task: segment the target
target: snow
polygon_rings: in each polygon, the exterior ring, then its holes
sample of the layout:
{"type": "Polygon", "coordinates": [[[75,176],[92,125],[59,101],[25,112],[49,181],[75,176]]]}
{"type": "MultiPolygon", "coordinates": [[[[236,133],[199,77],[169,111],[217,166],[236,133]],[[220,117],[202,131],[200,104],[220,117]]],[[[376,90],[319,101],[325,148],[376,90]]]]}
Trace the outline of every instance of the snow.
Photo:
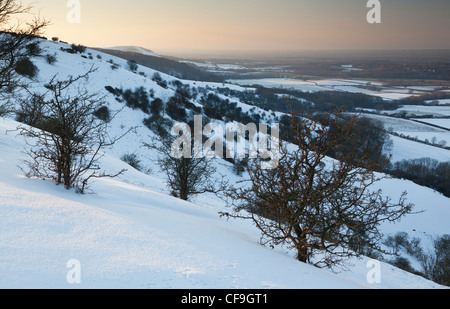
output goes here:
{"type": "MultiPolygon", "coordinates": [[[[428,100],[424,102],[428,104],[434,103],[432,104],[437,103],[439,105],[449,105],[450,103],[450,99],[443,99],[439,100],[428,100]]],[[[446,91],[442,91],[445,92],[449,92],[447,89],[446,91]]]]}
{"type": "Polygon", "coordinates": [[[432,92],[437,90],[438,89],[443,88],[440,86],[409,86],[404,88],[408,89],[422,91],[432,92]]]}
{"type": "Polygon", "coordinates": [[[415,105],[406,105],[392,111],[382,111],[382,113],[390,114],[402,112],[406,112],[406,114],[419,116],[430,115],[437,117],[449,117],[450,115],[450,106],[437,106],[415,105]]]}
{"type": "Polygon", "coordinates": [[[421,118],[416,120],[427,123],[438,126],[444,128],[450,129],[450,118],[439,119],[433,118],[428,119],[428,118],[425,119],[421,118]]]}
{"type": "Polygon", "coordinates": [[[353,65],[341,65],[341,70],[344,72],[360,71],[362,71],[362,69],[358,68],[354,68],[353,65]]]}
{"type": "Polygon", "coordinates": [[[362,114],[361,117],[370,118],[382,122],[387,130],[391,130],[395,132],[403,131],[418,132],[446,132],[443,130],[430,126],[407,119],[403,119],[389,116],[373,114],[362,114]]]}
{"type": "Polygon", "coordinates": [[[240,85],[256,85],[254,84],[260,85],[264,87],[271,88],[282,88],[299,90],[305,92],[313,92],[322,91],[326,89],[318,85],[313,82],[298,80],[294,79],[280,78],[266,78],[264,79],[247,79],[229,80],[229,82],[240,85]]]}
{"type": "MultiPolygon", "coordinates": [[[[115,179],[98,179],[92,182],[91,192],[82,196],[46,180],[25,178],[20,167],[26,156],[23,150],[26,146],[25,140],[14,131],[19,123],[7,118],[0,118],[0,242],[0,288],[73,288],[228,289],[310,289],[423,288],[427,289],[444,288],[438,284],[381,262],[381,283],[369,283],[367,279],[369,258],[351,259],[348,270],[337,273],[298,262],[293,251],[283,247],[271,248],[260,245],[260,232],[248,220],[225,220],[217,213],[227,209],[223,201],[212,195],[202,195],[188,202],[172,197],[169,193],[163,177],[153,163],[155,153],[140,145],[152,137],[151,131],[140,125],[147,115],[140,111],[126,108],[111,123],[111,135],[119,135],[131,127],[139,125],[136,129],[110,149],[106,149],[100,162],[103,170],[113,173],[125,167],[129,170],[115,179]],[[117,158],[126,153],[136,153],[146,167],[152,167],[148,174],[141,173],[117,158]],[[81,284],[71,284],[67,281],[68,261],[74,259],[80,262],[81,284]]],[[[56,74],[60,79],[85,73],[93,65],[99,69],[91,75],[88,90],[104,94],[111,110],[118,110],[123,106],[104,90],[104,86],[131,88],[142,86],[153,89],[156,97],[168,98],[175,92],[160,87],[150,79],[128,71],[124,60],[92,50],[93,60],[58,51],[65,44],[45,41],[45,45],[49,53],[57,53],[58,62],[54,65],[47,64],[44,59],[35,59],[41,73],[32,86],[35,91],[45,91],[43,84],[56,74]],[[116,71],[111,68],[110,59],[120,66],[116,71]]],[[[450,234],[448,219],[450,212],[449,199],[434,191],[403,180],[393,179],[380,184],[384,191],[396,198],[404,189],[411,193],[409,201],[425,212],[406,218],[398,223],[382,226],[387,234],[401,231],[414,232],[424,239],[434,235],[450,234]]],[[[216,88],[229,86],[246,91],[243,87],[224,84],[181,81],[192,86],[216,88]]],[[[217,167],[231,181],[242,179],[233,174],[228,163],[218,162],[217,167]]],[[[414,143],[415,149],[406,150],[429,152],[425,145],[414,143]]],[[[138,69],[151,77],[156,71],[146,68],[138,69]]],[[[167,82],[176,78],[160,73],[167,82]]]]}
{"type": "Polygon", "coordinates": [[[235,64],[217,64],[217,66],[219,69],[226,70],[242,70],[246,69],[246,67],[241,65],[235,64]]]}
{"type": "Polygon", "coordinates": [[[428,157],[439,161],[444,162],[450,161],[450,150],[449,150],[420,143],[406,139],[396,136],[392,135],[390,136],[393,141],[393,149],[388,153],[392,155],[391,160],[393,162],[404,160],[409,160],[413,159],[426,158],[428,157]]]}
{"type": "MultiPolygon", "coordinates": [[[[427,141],[431,143],[436,143],[436,144],[445,142],[444,146],[450,145],[450,131],[444,132],[423,132],[411,131],[413,132],[407,131],[399,131],[398,133],[405,135],[403,136],[408,136],[413,138],[417,138],[418,140],[426,142],[427,141]]],[[[450,159],[450,151],[449,153],[449,161],[450,159]]]]}
{"type": "Polygon", "coordinates": [[[194,61],[182,60],[178,62],[180,62],[190,64],[192,64],[201,68],[212,70],[216,69],[217,67],[216,65],[209,62],[206,63],[194,61]]]}
{"type": "MultiPolygon", "coordinates": [[[[383,263],[382,271],[383,281],[379,284],[366,283],[367,259],[351,261],[356,265],[351,271],[337,274],[295,261],[291,253],[272,249],[259,245],[259,232],[247,221],[227,221],[219,217],[218,212],[223,206],[217,201],[204,197],[193,203],[182,201],[162,192],[163,184],[160,178],[145,175],[133,170],[116,179],[96,180],[93,186],[94,194],[78,195],[48,181],[25,178],[17,166],[24,157],[22,150],[25,144],[21,137],[12,132],[18,124],[11,120],[0,119],[0,149],[2,156],[0,163],[0,212],[0,257],[0,288],[73,288],[66,280],[68,260],[75,259],[80,262],[81,288],[240,288],[287,288],[439,288],[436,284],[383,263]]],[[[429,213],[430,218],[444,221],[419,227],[414,219],[410,224],[421,230],[431,232],[449,232],[445,224],[445,206],[431,190],[421,189],[420,196],[425,199],[423,192],[435,199],[444,213],[429,213]]],[[[102,159],[102,167],[109,171],[127,166],[122,162],[108,155],[102,159]]]]}
{"type": "Polygon", "coordinates": [[[142,47],[136,46],[117,46],[108,48],[107,49],[122,51],[126,52],[130,52],[139,53],[145,55],[157,57],[161,57],[160,55],[148,49],[142,47]]]}
{"type": "MultiPolygon", "coordinates": [[[[382,122],[386,130],[394,132],[398,134],[402,134],[406,137],[415,138],[419,141],[425,142],[427,139],[430,143],[434,137],[437,144],[442,141],[446,141],[446,145],[450,145],[450,132],[446,130],[431,126],[408,119],[397,118],[389,116],[373,114],[367,114],[365,113],[360,116],[382,122]]],[[[388,154],[392,155],[391,161],[395,162],[403,160],[408,160],[429,157],[443,162],[450,161],[450,150],[428,145],[396,136],[394,135],[389,135],[393,143],[393,149],[388,152],[388,154]]],[[[432,119],[435,120],[442,120],[442,122],[449,121],[446,119],[432,119]]],[[[421,119],[419,119],[420,121],[429,122],[421,119]]]]}

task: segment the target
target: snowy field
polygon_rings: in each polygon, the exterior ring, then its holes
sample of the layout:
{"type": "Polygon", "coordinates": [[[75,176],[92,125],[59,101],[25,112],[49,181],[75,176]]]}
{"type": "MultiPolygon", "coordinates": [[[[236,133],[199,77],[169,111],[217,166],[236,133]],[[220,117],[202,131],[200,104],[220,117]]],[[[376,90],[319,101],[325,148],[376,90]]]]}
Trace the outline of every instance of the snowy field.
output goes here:
{"type": "MultiPolygon", "coordinates": [[[[432,103],[436,103],[440,105],[450,105],[450,99],[444,99],[440,100],[430,100],[424,102],[428,104],[432,103]]],[[[449,90],[445,90],[442,92],[449,92],[449,90]]]]}
{"type": "Polygon", "coordinates": [[[304,92],[333,91],[341,91],[355,93],[361,93],[380,97],[386,100],[395,100],[409,97],[424,93],[423,89],[419,91],[418,90],[389,87],[382,87],[381,84],[362,80],[345,80],[335,79],[313,80],[302,80],[286,78],[265,78],[263,79],[239,79],[227,80],[231,83],[245,86],[258,85],[269,88],[277,88],[292,89],[304,92]],[[375,86],[380,88],[380,90],[369,90],[370,86],[375,86]]]}
{"type": "Polygon", "coordinates": [[[394,113],[405,112],[407,115],[412,116],[416,115],[417,116],[431,115],[437,117],[449,117],[450,115],[450,106],[438,106],[416,105],[406,105],[392,111],[381,111],[381,113],[393,114],[394,113]]]}
{"type": "Polygon", "coordinates": [[[428,123],[434,125],[444,128],[450,129],[450,118],[437,119],[433,118],[428,119],[424,119],[420,118],[422,119],[416,119],[422,122],[428,123]]]}
{"type": "Polygon", "coordinates": [[[408,160],[424,158],[428,157],[442,162],[446,162],[450,161],[450,150],[449,150],[420,143],[392,135],[390,137],[393,142],[393,149],[388,153],[392,155],[391,160],[393,162],[404,160],[408,160]]]}
{"type": "MultiPolygon", "coordinates": [[[[450,131],[425,124],[427,123],[439,125],[438,123],[445,125],[449,123],[450,119],[417,119],[422,122],[417,122],[411,119],[404,119],[381,115],[367,114],[363,114],[363,116],[372,119],[377,120],[382,122],[386,130],[412,138],[416,138],[420,141],[425,142],[425,141],[444,144],[442,145],[450,146],[450,131]]],[[[435,147],[426,147],[418,146],[417,143],[412,144],[407,141],[401,143],[399,137],[394,140],[394,145],[397,150],[393,152],[393,157],[396,158],[400,155],[406,159],[418,158],[422,155],[445,161],[450,161],[450,150],[442,149],[435,147]],[[417,151],[401,151],[400,149],[408,144],[411,144],[411,148],[415,148],[417,151]],[[421,151],[423,147],[425,151],[421,151]]]]}

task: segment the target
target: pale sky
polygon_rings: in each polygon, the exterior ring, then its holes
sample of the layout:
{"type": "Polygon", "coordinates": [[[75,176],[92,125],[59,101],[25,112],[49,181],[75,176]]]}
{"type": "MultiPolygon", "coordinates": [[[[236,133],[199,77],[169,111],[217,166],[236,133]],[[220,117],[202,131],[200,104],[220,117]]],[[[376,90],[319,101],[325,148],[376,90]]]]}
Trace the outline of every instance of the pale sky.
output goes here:
{"type": "Polygon", "coordinates": [[[368,24],[366,16],[370,9],[366,7],[367,0],[153,0],[33,0],[24,0],[23,3],[32,3],[41,16],[49,19],[53,24],[47,28],[45,35],[50,38],[56,36],[65,41],[93,47],[105,47],[127,45],[135,45],[144,47],[160,52],[179,50],[215,50],[270,51],[330,49],[450,49],[450,0],[381,0],[381,24],[368,24]],[[68,23],[67,16],[70,10],[66,5],[71,2],[80,2],[80,23],[68,23]]]}

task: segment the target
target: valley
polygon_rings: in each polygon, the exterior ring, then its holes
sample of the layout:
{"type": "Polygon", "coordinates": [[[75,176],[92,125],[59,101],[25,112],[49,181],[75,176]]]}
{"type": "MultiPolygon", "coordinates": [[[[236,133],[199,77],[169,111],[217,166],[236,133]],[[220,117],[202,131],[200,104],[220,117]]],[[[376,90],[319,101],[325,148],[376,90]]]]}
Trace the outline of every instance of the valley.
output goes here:
{"type": "MultiPolygon", "coordinates": [[[[204,194],[185,202],[172,195],[167,185],[164,174],[155,164],[157,153],[142,146],[177,121],[187,123],[200,111],[209,119],[221,125],[234,121],[269,123],[281,121],[288,111],[286,98],[309,111],[330,106],[329,97],[353,102],[344,112],[351,114],[358,113],[382,122],[392,139],[392,148],[385,150],[394,162],[429,157],[444,163],[450,160],[448,121],[450,117],[443,86],[400,89],[372,81],[332,78],[304,81],[290,78],[206,80],[183,78],[183,72],[169,74],[139,63],[146,57],[160,58],[152,54],[136,60],[136,71],[130,65],[130,54],[123,58],[90,47],[82,52],[68,52],[71,47],[65,43],[39,40],[46,54],[54,55],[56,60],[50,64],[44,56],[31,58],[38,69],[37,76],[28,79],[30,92],[43,93],[49,90],[48,82],[56,76],[63,79],[81,75],[95,67],[89,78],[89,91],[103,96],[105,105],[112,113],[120,111],[108,125],[110,135],[119,136],[132,129],[127,136],[105,150],[100,162],[102,168],[111,173],[120,168],[127,169],[125,173],[114,179],[95,179],[88,194],[80,195],[46,180],[24,177],[20,167],[26,158],[27,141],[13,132],[20,125],[13,116],[0,118],[0,169],[0,208],[3,214],[0,220],[1,287],[52,288],[56,287],[73,288],[66,280],[66,262],[72,259],[79,260],[83,274],[80,286],[87,288],[221,288],[239,289],[254,288],[444,288],[434,282],[396,267],[389,256],[379,257],[382,262],[382,283],[368,283],[367,278],[371,258],[351,259],[348,269],[338,275],[330,269],[321,269],[296,261],[294,251],[288,246],[271,247],[261,246],[259,232],[250,222],[221,218],[219,212],[228,210],[228,204],[213,194],[204,194]],[[185,98],[171,114],[166,108],[163,115],[166,120],[161,127],[155,127],[155,114],[148,110],[156,99],[162,100],[164,108],[181,93],[185,98]],[[426,97],[428,103],[403,105],[396,100],[418,95],[426,97]],[[139,164],[132,167],[124,158],[132,154],[139,164]],[[440,91],[439,105],[429,98],[440,91]]],[[[404,179],[393,178],[384,180],[376,185],[393,198],[398,198],[404,190],[409,192],[408,198],[421,213],[412,215],[395,224],[386,223],[381,227],[386,238],[403,232],[415,239],[419,239],[426,250],[431,250],[433,237],[448,234],[449,199],[439,192],[404,179]]],[[[237,184],[246,176],[235,174],[233,162],[216,161],[217,173],[237,184]]],[[[422,266],[416,257],[401,251],[417,271],[422,266]]],[[[242,67],[221,65],[222,69],[239,70],[242,67]]],[[[16,91],[15,99],[25,96],[25,92],[16,91]]],[[[275,65],[272,70],[286,69],[275,65]]]]}

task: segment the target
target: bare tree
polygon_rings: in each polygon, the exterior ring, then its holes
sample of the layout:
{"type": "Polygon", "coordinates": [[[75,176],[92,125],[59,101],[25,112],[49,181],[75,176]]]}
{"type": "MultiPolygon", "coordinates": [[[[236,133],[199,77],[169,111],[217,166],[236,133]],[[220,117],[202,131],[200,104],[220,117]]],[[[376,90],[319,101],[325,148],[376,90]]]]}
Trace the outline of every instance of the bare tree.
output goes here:
{"type": "Polygon", "coordinates": [[[190,156],[184,156],[179,158],[173,155],[172,147],[174,139],[170,136],[156,138],[150,143],[145,143],[144,146],[154,150],[158,153],[157,163],[162,172],[166,175],[168,188],[172,190],[172,194],[180,199],[187,200],[192,196],[205,193],[212,193],[217,194],[225,190],[228,184],[222,176],[221,179],[213,177],[217,170],[213,164],[213,160],[205,157],[198,158],[194,154],[195,150],[193,148],[190,156]]]}
{"type": "Polygon", "coordinates": [[[320,123],[292,115],[290,122],[289,140],[293,143],[282,143],[279,165],[274,169],[262,170],[258,159],[249,160],[246,168],[249,178],[228,193],[233,211],[222,215],[235,218],[243,218],[252,220],[262,233],[261,242],[272,245],[284,244],[296,249],[298,261],[313,263],[318,266],[330,266],[341,263],[350,256],[363,254],[365,249],[381,250],[379,224],[384,221],[394,221],[411,212],[412,205],[406,204],[405,193],[394,204],[389,197],[383,197],[381,190],[371,191],[373,185],[384,177],[374,172],[375,167],[379,167],[379,162],[370,162],[373,155],[364,142],[354,136],[357,117],[342,121],[339,113],[331,113],[320,123]],[[330,158],[330,154],[337,155],[339,160],[330,158]],[[317,260],[313,262],[313,258],[318,256],[317,260]],[[350,145],[353,151],[348,151],[350,145]]]}
{"type": "Polygon", "coordinates": [[[433,281],[443,285],[450,286],[450,235],[446,234],[433,238],[433,251],[427,254],[423,254],[420,260],[422,266],[424,270],[425,276],[429,279],[433,281]]]}
{"type": "MultiPolygon", "coordinates": [[[[124,172],[124,169],[113,175],[102,172],[99,165],[99,160],[102,156],[101,150],[110,146],[125,135],[111,138],[108,134],[109,123],[95,117],[95,112],[105,104],[102,97],[96,94],[91,94],[85,89],[88,81],[88,75],[95,70],[91,69],[86,74],[63,81],[58,81],[55,76],[46,86],[49,90],[44,94],[30,93],[29,99],[22,101],[20,114],[30,126],[23,125],[18,127],[20,134],[26,137],[31,148],[27,150],[30,159],[25,162],[29,169],[26,175],[30,177],[37,177],[45,179],[50,179],[68,188],[76,188],[79,193],[84,193],[90,179],[104,177],[115,177],[124,172]]],[[[110,118],[113,119],[117,113],[110,118]]]]}
{"type": "Polygon", "coordinates": [[[0,0],[0,115],[5,114],[10,111],[10,106],[9,101],[13,87],[22,86],[21,80],[15,70],[17,63],[23,59],[28,52],[26,47],[41,34],[43,29],[50,23],[38,17],[33,17],[32,20],[24,24],[18,21],[19,16],[31,15],[32,6],[24,6],[16,0],[0,0]]]}

